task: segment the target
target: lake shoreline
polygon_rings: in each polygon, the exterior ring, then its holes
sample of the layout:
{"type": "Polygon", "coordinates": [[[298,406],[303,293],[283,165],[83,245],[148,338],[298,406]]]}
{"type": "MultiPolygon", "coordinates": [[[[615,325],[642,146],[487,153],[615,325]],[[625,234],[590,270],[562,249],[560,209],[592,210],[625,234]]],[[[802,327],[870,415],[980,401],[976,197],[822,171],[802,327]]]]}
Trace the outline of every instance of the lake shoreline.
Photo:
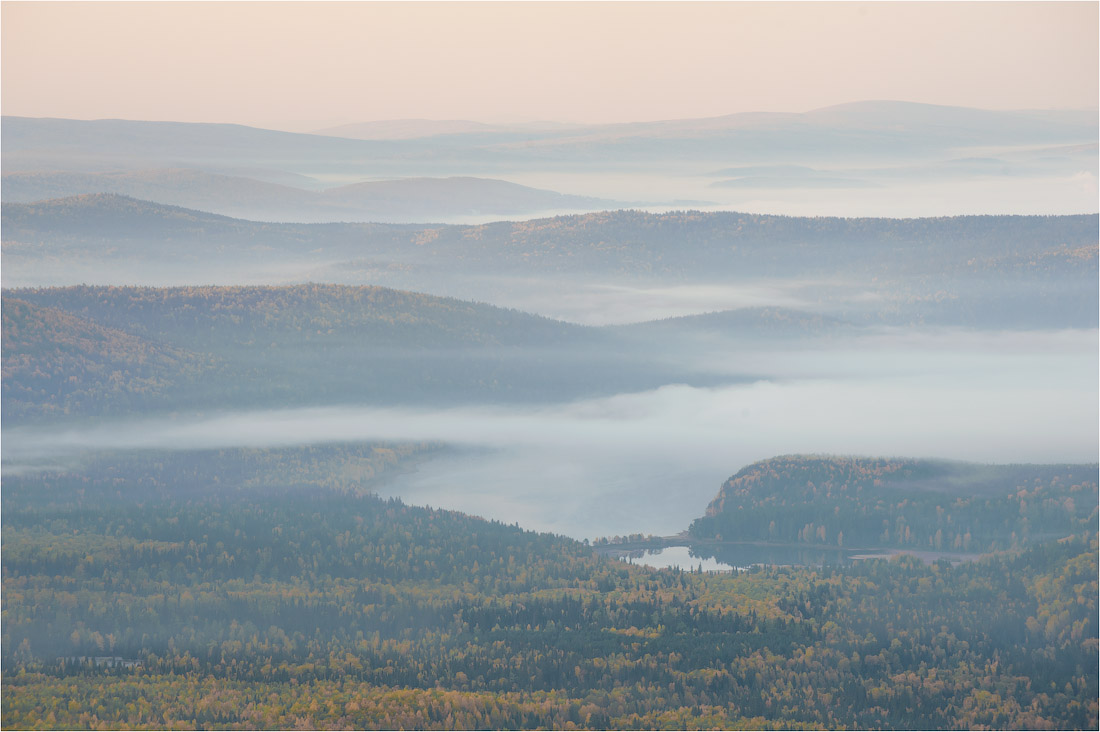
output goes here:
{"type": "Polygon", "coordinates": [[[799,566],[844,565],[871,559],[887,559],[906,554],[913,556],[927,564],[946,559],[953,565],[977,560],[983,555],[979,553],[951,552],[893,547],[833,547],[820,545],[756,541],[732,541],[708,539],[693,539],[683,532],[675,536],[653,537],[642,540],[594,545],[594,549],[601,555],[635,563],[647,557],[656,557],[670,549],[686,548],[698,562],[715,561],[729,568],[709,571],[729,571],[757,565],[778,566],[799,566]],[[750,550],[749,554],[786,553],[787,558],[777,561],[728,562],[729,550],[750,550]],[[789,561],[791,553],[801,557],[808,553],[818,555],[819,561],[789,561]],[[720,550],[698,553],[699,549],[720,550]],[[840,561],[825,561],[828,557],[840,561]]]}

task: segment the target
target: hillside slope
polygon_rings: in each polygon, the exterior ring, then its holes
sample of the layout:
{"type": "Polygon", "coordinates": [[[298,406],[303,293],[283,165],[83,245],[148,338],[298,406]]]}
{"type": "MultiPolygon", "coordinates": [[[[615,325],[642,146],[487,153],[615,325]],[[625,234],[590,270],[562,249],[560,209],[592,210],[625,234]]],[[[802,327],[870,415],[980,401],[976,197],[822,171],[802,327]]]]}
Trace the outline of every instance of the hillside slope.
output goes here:
{"type": "Polygon", "coordinates": [[[414,263],[433,258],[470,273],[552,273],[686,276],[719,275],[788,277],[813,273],[856,273],[883,276],[999,273],[1028,263],[1035,257],[1064,253],[1064,274],[1096,269],[1097,215],[1065,216],[976,216],[918,219],[881,219],[803,218],[728,212],[687,211],[653,214],[637,211],[614,211],[472,226],[357,224],[270,224],[236,219],[109,194],[97,194],[25,204],[3,203],[3,241],[34,245],[42,250],[80,254],[82,246],[94,247],[107,238],[113,242],[140,241],[146,245],[134,252],[149,261],[174,254],[163,245],[185,242],[228,257],[260,244],[277,251],[341,256],[378,255],[414,263]]]}
{"type": "Polygon", "coordinates": [[[104,173],[48,171],[4,173],[2,181],[3,201],[10,203],[26,203],[84,195],[113,194],[257,221],[302,222],[359,221],[371,222],[443,221],[469,215],[528,216],[552,210],[589,210],[622,207],[620,202],[538,189],[499,180],[472,177],[418,178],[374,181],[319,189],[316,183],[308,190],[238,175],[227,175],[186,168],[144,170],[104,173]]]}
{"type": "Polygon", "coordinates": [[[655,388],[668,383],[712,384],[732,377],[709,377],[658,358],[648,350],[622,348],[614,333],[482,304],[376,287],[304,285],[289,287],[201,287],[181,288],[81,287],[5,291],[5,326],[4,417],[46,417],[54,413],[105,414],[142,406],[120,398],[116,383],[126,373],[160,382],[176,382],[181,363],[218,363],[217,371],[204,372],[185,399],[150,401],[144,409],[182,409],[412,403],[439,405],[488,401],[529,402],[557,401],[655,388]],[[103,362],[59,357],[71,343],[96,343],[103,362]],[[39,374],[75,386],[45,390],[38,383],[39,374]]]}
{"type": "Polygon", "coordinates": [[[696,539],[727,541],[761,541],[840,547],[895,547],[921,550],[990,551],[1046,539],[1063,537],[1094,526],[1097,515],[1097,465],[981,465],[928,460],[794,455],[777,457],[747,466],[730,478],[707,508],[706,515],[693,522],[689,533],[696,539]]]}
{"type": "Polygon", "coordinates": [[[3,325],[2,335],[3,351],[3,418],[15,421],[27,417],[46,417],[94,413],[119,415],[164,407],[185,398],[193,391],[201,378],[213,375],[217,359],[143,338],[115,328],[107,327],[52,307],[43,307],[5,296],[2,301],[3,325]]]}
{"type": "Polygon", "coordinates": [[[1097,327],[1098,281],[1097,216],[980,216],[921,219],[800,218],[733,213],[615,211],[473,226],[361,224],[269,224],[228,218],[111,195],[95,195],[29,204],[3,204],[4,285],[9,286],[53,286],[78,284],[281,284],[306,280],[387,286],[455,295],[467,299],[501,298],[498,302],[524,303],[524,292],[560,298],[563,287],[734,285],[758,282],[764,289],[796,291],[822,314],[846,320],[897,325],[930,324],[1000,328],[1097,327]]]}
{"type": "Polygon", "coordinates": [[[730,574],[704,574],[636,567],[600,557],[581,542],[438,509],[408,506],[368,494],[372,479],[415,455],[413,450],[367,444],[285,449],[112,454],[76,467],[30,476],[5,476],[3,523],[3,709],[4,728],[56,727],[327,728],[661,729],[1095,728],[1097,720],[1097,547],[1094,535],[949,567],[907,559],[869,561],[849,569],[784,567],[730,574]],[[96,656],[138,664],[133,668],[96,666],[96,656]],[[354,466],[362,477],[343,475],[338,466],[354,466]]]}

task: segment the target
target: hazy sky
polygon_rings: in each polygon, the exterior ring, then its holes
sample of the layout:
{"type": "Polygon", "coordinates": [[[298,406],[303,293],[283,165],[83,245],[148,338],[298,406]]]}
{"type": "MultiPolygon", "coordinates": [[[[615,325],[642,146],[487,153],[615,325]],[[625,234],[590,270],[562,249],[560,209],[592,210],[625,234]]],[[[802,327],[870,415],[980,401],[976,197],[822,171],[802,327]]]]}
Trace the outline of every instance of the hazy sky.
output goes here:
{"type": "Polygon", "coordinates": [[[712,116],[744,111],[800,111],[862,99],[890,99],[991,108],[1094,108],[1098,106],[1098,3],[974,3],[450,3],[3,2],[2,9],[2,109],[8,115],[230,122],[301,131],[357,121],[403,118],[608,122],[712,116]]]}

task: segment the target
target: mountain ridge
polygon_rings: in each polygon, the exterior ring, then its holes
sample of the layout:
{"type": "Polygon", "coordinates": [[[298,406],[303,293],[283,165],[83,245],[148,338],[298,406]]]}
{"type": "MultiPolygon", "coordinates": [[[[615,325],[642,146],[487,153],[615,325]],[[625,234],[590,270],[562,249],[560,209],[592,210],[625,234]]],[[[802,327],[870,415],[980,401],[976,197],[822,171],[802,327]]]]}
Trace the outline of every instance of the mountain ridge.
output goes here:
{"type": "Polygon", "coordinates": [[[507,402],[541,402],[656,388],[666,383],[737,381],[738,377],[702,375],[646,357],[642,350],[621,348],[615,332],[561,321],[492,305],[381,287],[308,284],[277,287],[88,287],[4,289],[4,418],[39,421],[59,415],[88,416],[121,413],[133,402],[113,385],[110,372],[133,373],[152,410],[382,404],[460,404],[487,398],[507,402]],[[82,368],[108,361],[112,368],[82,368]],[[98,343],[114,344],[101,353],[98,343]],[[27,326],[50,322],[51,328],[27,326]]]}
{"type": "MultiPolygon", "coordinates": [[[[377,170],[381,162],[388,168],[403,161],[404,175],[409,175],[409,154],[446,165],[459,160],[478,161],[484,170],[508,167],[522,160],[544,160],[544,148],[562,149],[577,145],[585,160],[633,165],[635,160],[668,157],[659,147],[632,148],[615,142],[630,138],[658,143],[664,138],[704,143],[675,146],[675,157],[713,161],[716,154],[745,157],[744,142],[790,147],[792,129],[815,144],[855,154],[860,151],[949,149],[964,144],[988,145],[1021,142],[1095,141],[1097,127],[1095,117],[1081,111],[1036,110],[1008,111],[909,103],[868,101],[837,105],[801,113],[748,112],[704,118],[556,127],[545,130],[505,126],[508,131],[442,135],[419,138],[363,140],[308,133],[288,132],[234,124],[128,120],[81,120],[3,116],[4,170],[87,166],[113,158],[131,168],[140,157],[176,161],[191,158],[213,168],[254,155],[253,162],[301,173],[322,168],[347,170],[351,165],[377,170]],[[871,136],[854,144],[848,133],[861,130],[871,136]],[[48,153],[51,148],[65,152],[63,156],[48,153]],[[510,158],[502,159],[499,153],[506,150],[510,158]],[[738,132],[751,135],[742,140],[738,132]]],[[[145,164],[137,167],[165,167],[145,164]]]]}
{"type": "Polygon", "coordinates": [[[8,203],[35,203],[83,195],[111,194],[255,221],[325,223],[337,221],[402,222],[434,218],[443,219],[472,215],[529,215],[552,210],[589,210],[622,206],[623,202],[568,194],[516,184],[504,180],[471,176],[413,177],[354,183],[312,190],[239,176],[233,176],[187,168],[166,168],[105,173],[7,172],[2,177],[3,200],[8,203]]]}

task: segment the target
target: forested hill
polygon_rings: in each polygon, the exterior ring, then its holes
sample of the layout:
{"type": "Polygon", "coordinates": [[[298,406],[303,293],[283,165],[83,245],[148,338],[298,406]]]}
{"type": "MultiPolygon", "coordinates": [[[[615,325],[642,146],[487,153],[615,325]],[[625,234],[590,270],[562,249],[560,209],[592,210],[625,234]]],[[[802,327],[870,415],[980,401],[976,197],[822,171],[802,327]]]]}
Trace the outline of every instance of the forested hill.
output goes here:
{"type": "Polygon", "coordinates": [[[434,405],[484,401],[544,402],[651,389],[669,383],[713,384],[717,380],[661,358],[643,343],[630,350],[611,331],[581,326],[483,304],[377,287],[302,285],[283,287],[191,287],[183,288],[79,287],[11,290],[4,292],[3,416],[7,419],[40,419],[68,414],[89,416],[159,410],[413,403],[434,405]]]}
{"type": "Polygon", "coordinates": [[[307,281],[377,285],[518,305],[556,299],[567,288],[652,287],[754,283],[797,290],[824,314],[858,322],[897,325],[934,324],[996,329],[1093,328],[1097,325],[1098,216],[969,216],[915,219],[853,218],[804,218],[729,212],[682,211],[659,214],[623,210],[481,225],[276,224],[245,221],[112,195],[93,195],[28,204],[3,203],[3,273],[5,286],[279,284],[307,281]]]}
{"type": "Polygon", "coordinates": [[[774,458],[746,466],[724,484],[703,517],[693,522],[689,532],[697,539],[728,541],[764,541],[840,547],[899,547],[920,550],[990,551],[1073,534],[1094,527],[1097,519],[1098,465],[982,465],[929,460],[795,455],[774,458]]]}
{"type": "Polygon", "coordinates": [[[219,251],[228,246],[243,254],[253,245],[276,249],[308,251],[317,246],[321,237],[347,245],[368,240],[399,244],[408,241],[405,232],[421,230],[424,226],[389,224],[274,224],[249,221],[196,210],[142,200],[116,194],[102,193],[52,199],[31,203],[2,203],[3,238],[5,242],[36,243],[77,250],[83,246],[110,243],[115,247],[145,243],[136,252],[147,259],[172,253],[165,245],[198,244],[200,252],[219,251]]]}
{"type": "Polygon", "coordinates": [[[162,341],[215,349],[242,346],[264,349],[302,342],[334,347],[355,337],[372,346],[445,347],[480,345],[558,344],[583,339],[591,329],[521,312],[468,301],[378,287],[310,284],[280,287],[187,287],[165,288],[119,287],[75,287],[12,290],[4,293],[41,306],[55,307],[103,325],[162,341]]]}
{"type": "Polygon", "coordinates": [[[439,245],[461,237],[470,252],[537,250],[547,268],[585,267],[644,273],[699,274],[713,270],[731,274],[781,276],[807,272],[876,271],[886,276],[922,271],[934,260],[936,273],[996,267],[1004,254],[1047,251],[1061,246],[1096,247],[1097,216],[1040,217],[1030,216],[984,216],[914,219],[794,217],[728,212],[705,213],[693,211],[652,214],[636,211],[615,211],[514,223],[499,223],[461,229],[452,226],[439,232],[439,245]]]}
{"type": "Polygon", "coordinates": [[[3,241],[20,244],[10,251],[26,257],[91,248],[102,254],[104,244],[150,261],[168,255],[183,257],[215,254],[229,259],[260,251],[345,257],[378,257],[407,262],[439,261],[478,273],[550,273],[650,275],[752,275],[785,276],[815,272],[870,272],[884,276],[931,272],[943,274],[1044,270],[1071,265],[1096,270],[1097,216],[973,216],[915,219],[793,217],[727,212],[677,212],[653,214],[636,211],[614,211],[475,226],[409,226],[374,224],[273,224],[244,221],[102,193],[30,204],[3,203],[3,241]]]}
{"type": "Polygon", "coordinates": [[[1097,547],[1094,535],[960,564],[870,560],[849,568],[773,568],[719,575],[648,569],[600,557],[582,543],[447,511],[409,506],[364,494],[369,478],[397,466],[413,452],[379,444],[282,449],[112,454],[73,468],[4,477],[2,678],[4,728],[377,729],[761,729],[924,728],[1096,729],[1097,719],[1097,547]]]}
{"type": "MultiPolygon", "coordinates": [[[[490,353],[585,343],[590,329],[490,306],[382,288],[304,285],[295,287],[174,288],[170,289],[84,287],[7,291],[3,300],[4,418],[38,418],[66,414],[115,414],[187,407],[349,403],[400,398],[453,398],[494,388],[483,380],[501,376],[507,370],[490,358],[490,353]]],[[[531,382],[515,387],[531,391],[531,382]]]]}
{"type": "Polygon", "coordinates": [[[442,221],[465,215],[531,215],[537,211],[602,209],[622,205],[614,201],[556,193],[498,180],[472,177],[412,178],[363,182],[320,190],[306,190],[272,182],[189,169],[155,169],[106,173],[40,171],[3,174],[2,182],[3,199],[9,202],[30,202],[97,193],[114,193],[157,202],[263,221],[327,222],[336,221],[442,221]]]}
{"type": "Polygon", "coordinates": [[[116,328],[104,326],[52,307],[43,307],[5,296],[2,302],[3,324],[3,359],[2,378],[4,419],[17,420],[24,417],[60,417],[73,414],[134,412],[161,407],[185,398],[202,377],[215,373],[216,358],[150,340],[116,328]]]}

